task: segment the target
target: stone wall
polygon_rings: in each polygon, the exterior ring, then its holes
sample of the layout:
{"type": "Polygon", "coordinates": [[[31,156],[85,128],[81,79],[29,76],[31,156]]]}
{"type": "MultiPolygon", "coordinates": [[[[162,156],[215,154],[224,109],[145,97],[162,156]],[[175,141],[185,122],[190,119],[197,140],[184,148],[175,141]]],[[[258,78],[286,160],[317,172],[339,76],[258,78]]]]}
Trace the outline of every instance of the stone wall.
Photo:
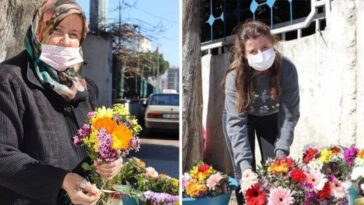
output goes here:
{"type": "Polygon", "coordinates": [[[22,50],[24,49],[23,42],[25,34],[31,22],[33,14],[35,10],[40,4],[43,0],[2,0],[0,3],[0,51],[0,62],[13,56],[14,56],[22,50]]]}
{"type": "MultiPolygon", "coordinates": [[[[301,102],[300,107],[301,117],[296,129],[294,141],[291,150],[292,155],[296,157],[301,153],[306,144],[315,144],[323,146],[333,144],[339,144],[345,146],[355,144],[363,148],[364,146],[364,125],[364,24],[364,0],[346,0],[344,1],[332,1],[331,10],[327,16],[327,28],[323,31],[300,39],[280,42],[277,48],[294,63],[298,69],[301,102]]],[[[216,85],[220,84],[224,68],[220,65],[225,65],[229,62],[226,54],[218,56],[202,57],[202,69],[204,78],[203,82],[204,94],[204,114],[203,118],[204,126],[209,133],[206,145],[206,158],[215,163],[229,165],[228,161],[217,162],[225,157],[224,147],[218,145],[223,138],[218,114],[222,108],[220,96],[223,96],[220,88],[216,85]],[[212,153],[220,154],[223,156],[213,156],[212,153]],[[209,114],[213,111],[217,114],[209,114]],[[218,143],[209,143],[209,141],[218,143]]]]}

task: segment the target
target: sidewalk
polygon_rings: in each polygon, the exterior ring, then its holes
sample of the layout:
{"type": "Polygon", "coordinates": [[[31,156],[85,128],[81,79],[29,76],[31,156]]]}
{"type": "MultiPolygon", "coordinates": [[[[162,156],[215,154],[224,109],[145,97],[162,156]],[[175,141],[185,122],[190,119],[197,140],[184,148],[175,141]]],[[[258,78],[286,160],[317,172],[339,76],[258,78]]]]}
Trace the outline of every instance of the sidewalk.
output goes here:
{"type": "Polygon", "coordinates": [[[234,192],[231,194],[231,197],[228,205],[237,205],[236,196],[234,192]]]}

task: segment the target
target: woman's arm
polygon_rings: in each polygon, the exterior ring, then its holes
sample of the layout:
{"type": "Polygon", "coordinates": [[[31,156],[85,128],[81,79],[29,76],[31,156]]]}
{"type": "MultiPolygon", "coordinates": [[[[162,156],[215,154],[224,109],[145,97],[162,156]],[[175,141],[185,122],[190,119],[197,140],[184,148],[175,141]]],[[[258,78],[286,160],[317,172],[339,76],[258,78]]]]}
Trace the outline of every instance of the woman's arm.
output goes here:
{"type": "Polygon", "coordinates": [[[4,187],[27,197],[44,202],[55,204],[65,176],[68,172],[65,170],[44,164],[24,153],[20,150],[23,145],[23,140],[28,133],[24,133],[23,126],[23,116],[25,109],[23,105],[24,97],[23,99],[19,83],[9,81],[11,82],[0,82],[0,186],[4,187]]]}
{"type": "Polygon", "coordinates": [[[228,74],[226,78],[225,89],[225,100],[226,122],[226,128],[227,134],[231,142],[232,150],[235,164],[240,167],[242,172],[247,169],[252,169],[252,164],[253,155],[251,151],[250,145],[247,133],[247,116],[246,112],[239,113],[236,108],[237,102],[235,82],[235,72],[233,71],[228,74]]]}
{"type": "Polygon", "coordinates": [[[285,59],[283,59],[281,72],[283,72],[281,76],[282,80],[281,81],[282,93],[280,103],[280,108],[278,116],[278,135],[277,140],[275,146],[275,152],[277,156],[288,155],[290,150],[290,147],[293,141],[294,135],[294,130],[300,116],[299,108],[299,104],[300,100],[299,93],[298,77],[296,68],[292,63],[285,59]]]}

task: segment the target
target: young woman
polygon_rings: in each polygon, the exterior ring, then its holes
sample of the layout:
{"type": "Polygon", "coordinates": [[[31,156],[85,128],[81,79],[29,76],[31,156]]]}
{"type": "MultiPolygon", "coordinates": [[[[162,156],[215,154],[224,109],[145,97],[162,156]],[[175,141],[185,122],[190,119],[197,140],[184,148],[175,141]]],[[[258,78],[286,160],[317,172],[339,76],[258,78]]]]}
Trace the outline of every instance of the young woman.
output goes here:
{"type": "MultiPolygon", "coordinates": [[[[251,175],[255,169],[255,135],[257,137],[263,161],[270,157],[281,156],[288,155],[294,134],[294,129],[299,118],[299,92],[297,72],[295,66],[286,58],[281,55],[274,47],[276,41],[268,26],[261,22],[257,21],[250,21],[237,27],[235,41],[232,52],[232,62],[227,70],[223,84],[225,88],[225,103],[223,115],[223,124],[224,134],[227,145],[233,164],[235,177],[239,179],[251,175]]],[[[241,194],[237,194],[239,204],[243,204],[241,194]]]]}
{"type": "MultiPolygon", "coordinates": [[[[13,204],[21,205],[66,204],[96,204],[100,196],[100,191],[93,185],[85,179],[79,165],[88,157],[85,148],[73,145],[72,137],[84,122],[87,114],[95,104],[98,89],[89,81],[78,75],[80,66],[83,60],[80,46],[86,35],[87,31],[86,19],[79,5],[72,0],[46,0],[35,13],[32,24],[27,32],[25,40],[25,50],[15,57],[0,64],[0,203],[8,205],[13,204]],[[65,197],[66,193],[71,201],[65,197]]],[[[95,163],[98,173],[105,178],[112,178],[122,168],[122,158],[111,163],[95,163]]]]}

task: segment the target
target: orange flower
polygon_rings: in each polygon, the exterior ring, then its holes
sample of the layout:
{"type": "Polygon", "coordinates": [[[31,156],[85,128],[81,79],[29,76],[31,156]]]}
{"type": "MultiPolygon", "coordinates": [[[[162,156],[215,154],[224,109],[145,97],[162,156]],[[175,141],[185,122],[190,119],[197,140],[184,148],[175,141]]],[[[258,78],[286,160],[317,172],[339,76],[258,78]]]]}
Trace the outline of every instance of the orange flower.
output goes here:
{"type": "Polygon", "coordinates": [[[360,158],[364,159],[364,149],[363,149],[359,151],[357,156],[360,158]]]}
{"type": "Polygon", "coordinates": [[[111,135],[112,135],[112,148],[116,150],[127,149],[129,148],[130,142],[132,138],[132,133],[128,128],[123,125],[119,125],[117,126],[116,126],[111,135]]]}
{"type": "Polygon", "coordinates": [[[278,174],[282,174],[287,173],[289,169],[287,168],[289,168],[287,163],[286,162],[278,161],[273,163],[268,167],[268,171],[269,173],[278,174]]]}
{"type": "Polygon", "coordinates": [[[194,180],[187,183],[185,188],[186,192],[186,194],[190,196],[195,198],[203,195],[207,190],[207,186],[205,184],[201,184],[194,180]]]}
{"type": "Polygon", "coordinates": [[[110,134],[114,132],[114,130],[117,126],[116,122],[111,119],[107,118],[98,118],[100,119],[96,119],[92,125],[96,130],[103,129],[101,128],[106,129],[107,133],[110,134]]]}
{"type": "Polygon", "coordinates": [[[332,153],[333,154],[335,155],[340,153],[341,151],[341,149],[339,147],[335,146],[333,147],[331,147],[330,150],[332,153]]]}

